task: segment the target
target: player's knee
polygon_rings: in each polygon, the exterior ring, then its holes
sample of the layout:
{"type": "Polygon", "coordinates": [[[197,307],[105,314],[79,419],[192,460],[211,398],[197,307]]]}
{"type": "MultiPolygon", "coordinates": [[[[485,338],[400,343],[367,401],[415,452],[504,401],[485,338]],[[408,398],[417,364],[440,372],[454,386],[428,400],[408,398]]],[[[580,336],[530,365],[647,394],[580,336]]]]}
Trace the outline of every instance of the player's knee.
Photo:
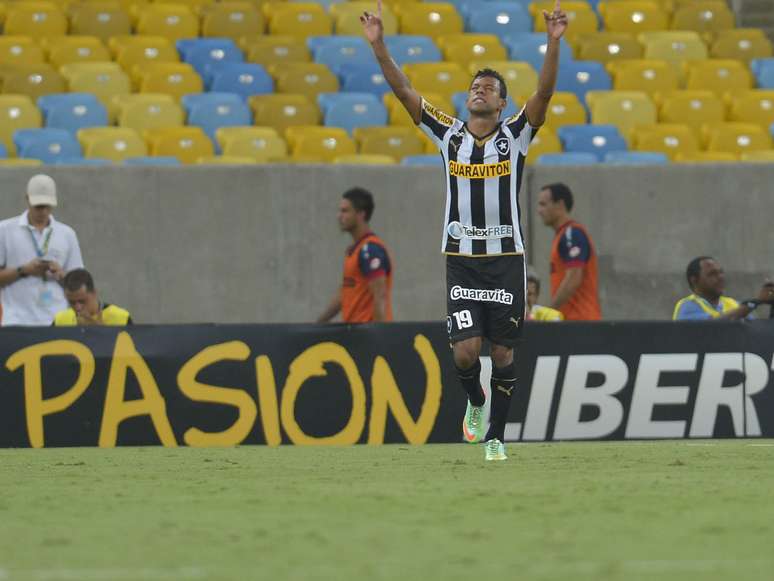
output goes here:
{"type": "Polygon", "coordinates": [[[510,366],[514,361],[514,352],[513,348],[500,345],[492,345],[490,351],[491,356],[494,367],[503,368],[510,366]]]}
{"type": "Polygon", "coordinates": [[[474,346],[455,344],[453,354],[455,364],[457,368],[463,370],[471,368],[479,361],[479,354],[474,346]]]}

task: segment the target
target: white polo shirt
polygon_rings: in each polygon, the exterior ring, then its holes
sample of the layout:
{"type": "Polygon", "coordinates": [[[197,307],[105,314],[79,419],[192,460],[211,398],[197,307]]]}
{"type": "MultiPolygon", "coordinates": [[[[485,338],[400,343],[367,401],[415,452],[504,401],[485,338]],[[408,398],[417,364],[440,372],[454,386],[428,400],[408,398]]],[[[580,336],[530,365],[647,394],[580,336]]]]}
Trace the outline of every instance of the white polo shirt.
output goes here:
{"type": "MultiPolygon", "coordinates": [[[[83,267],[82,255],[75,231],[67,225],[57,221],[51,215],[49,225],[41,232],[29,224],[28,213],[26,210],[22,215],[0,222],[0,265],[4,268],[17,268],[40,256],[38,250],[46,250],[46,239],[48,243],[44,258],[55,261],[61,265],[65,272],[83,267]]],[[[40,276],[29,276],[15,281],[2,289],[2,325],[51,325],[56,313],[69,307],[61,285],[53,280],[44,281],[40,276]]]]}

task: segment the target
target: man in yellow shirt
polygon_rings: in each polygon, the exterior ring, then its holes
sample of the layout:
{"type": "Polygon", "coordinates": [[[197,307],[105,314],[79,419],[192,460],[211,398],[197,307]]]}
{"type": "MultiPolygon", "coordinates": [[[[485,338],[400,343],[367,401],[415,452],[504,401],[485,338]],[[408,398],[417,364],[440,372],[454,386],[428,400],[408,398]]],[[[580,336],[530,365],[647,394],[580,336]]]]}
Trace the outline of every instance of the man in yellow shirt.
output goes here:
{"type": "Polygon", "coordinates": [[[527,303],[528,309],[527,316],[527,320],[543,322],[560,321],[564,320],[564,315],[558,310],[536,304],[539,297],[540,289],[540,280],[535,274],[528,274],[527,279],[527,303]]]}
{"type": "Polygon", "coordinates": [[[112,326],[123,326],[132,324],[132,320],[128,311],[117,306],[100,302],[94,283],[92,275],[85,269],[80,268],[68,272],[63,281],[64,292],[70,308],[56,314],[54,321],[54,326],[102,325],[112,326]]]}

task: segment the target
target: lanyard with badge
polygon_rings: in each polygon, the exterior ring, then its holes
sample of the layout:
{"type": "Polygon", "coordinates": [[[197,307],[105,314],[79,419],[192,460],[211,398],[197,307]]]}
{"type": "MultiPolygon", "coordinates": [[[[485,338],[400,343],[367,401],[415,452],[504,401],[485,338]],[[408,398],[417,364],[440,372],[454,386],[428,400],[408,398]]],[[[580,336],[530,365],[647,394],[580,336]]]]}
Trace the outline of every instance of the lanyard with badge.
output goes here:
{"type": "MultiPolygon", "coordinates": [[[[33,232],[32,228],[27,227],[38,259],[44,259],[48,252],[53,231],[53,227],[50,227],[44,238],[42,246],[38,244],[38,242],[33,232]]],[[[44,308],[50,307],[54,300],[54,295],[45,275],[42,276],[43,284],[40,289],[37,301],[38,305],[44,308]]]]}

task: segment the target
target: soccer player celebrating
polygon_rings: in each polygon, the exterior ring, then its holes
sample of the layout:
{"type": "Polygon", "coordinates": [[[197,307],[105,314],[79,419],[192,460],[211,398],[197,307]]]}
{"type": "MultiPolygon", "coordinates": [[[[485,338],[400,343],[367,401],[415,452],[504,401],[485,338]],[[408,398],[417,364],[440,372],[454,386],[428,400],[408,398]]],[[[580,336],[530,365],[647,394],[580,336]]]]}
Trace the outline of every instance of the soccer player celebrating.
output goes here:
{"type": "Polygon", "coordinates": [[[547,27],[547,48],[536,92],[517,115],[501,121],[500,116],[506,105],[507,88],[503,77],[494,70],[484,69],[474,74],[466,104],[470,115],[467,124],[442,112],[419,95],[391,57],[384,43],[381,15],[381,0],[377,0],[377,14],[365,12],[361,17],[364,31],[390,87],[415,122],[439,147],[446,168],[447,196],[442,250],[447,256],[447,324],[459,378],[468,396],[468,404],[463,423],[463,435],[466,441],[476,443],[482,440],[485,394],[480,385],[480,354],[483,338],[488,339],[493,362],[490,425],[485,437],[486,460],[505,460],[504,433],[510,401],[516,384],[513,348],[520,337],[525,315],[525,280],[524,241],[520,224],[519,192],[525,159],[532,138],[543,123],[556,82],[561,38],[567,27],[567,17],[556,0],[552,13],[542,11],[547,27]]]}

